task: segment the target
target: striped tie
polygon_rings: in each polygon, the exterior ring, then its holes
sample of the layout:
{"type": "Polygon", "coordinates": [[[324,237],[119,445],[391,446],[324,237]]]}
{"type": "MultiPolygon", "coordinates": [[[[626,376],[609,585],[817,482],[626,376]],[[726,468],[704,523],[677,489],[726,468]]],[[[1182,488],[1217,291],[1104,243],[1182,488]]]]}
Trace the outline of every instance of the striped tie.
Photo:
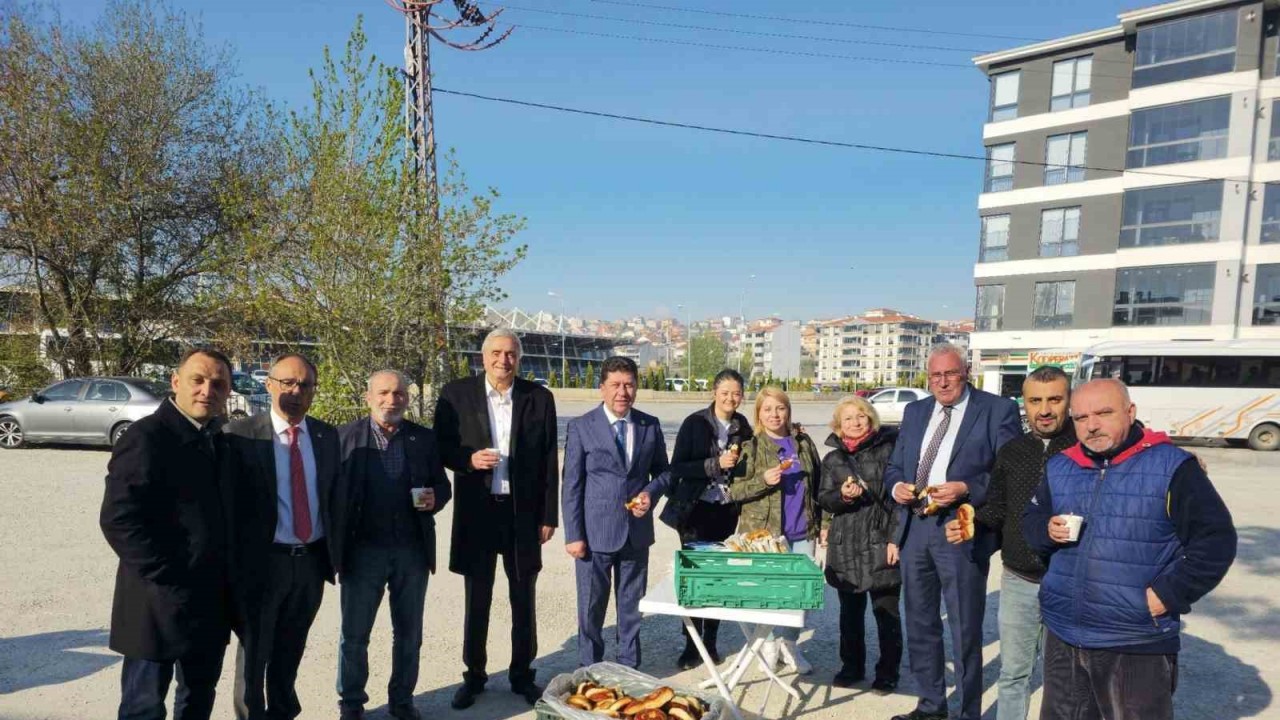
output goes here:
{"type": "MultiPolygon", "coordinates": [[[[942,406],[943,417],[920,459],[915,480],[915,494],[918,499],[921,492],[927,487],[932,468],[941,445],[949,427],[953,406],[942,406]]],[[[928,504],[924,503],[917,506],[914,511],[918,516],[928,504]]]]}

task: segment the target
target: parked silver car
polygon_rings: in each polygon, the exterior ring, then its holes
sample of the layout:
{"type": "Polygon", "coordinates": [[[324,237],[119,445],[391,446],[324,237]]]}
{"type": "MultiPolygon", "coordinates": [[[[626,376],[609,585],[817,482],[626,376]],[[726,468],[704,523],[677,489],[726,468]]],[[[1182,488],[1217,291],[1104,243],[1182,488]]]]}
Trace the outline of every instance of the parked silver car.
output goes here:
{"type": "Polygon", "coordinates": [[[884,424],[897,425],[901,423],[906,406],[912,402],[929,397],[929,393],[925,390],[905,387],[889,387],[878,391],[871,395],[868,399],[884,424]]]}
{"type": "Polygon", "coordinates": [[[132,423],[152,413],[170,393],[169,386],[148,379],[124,377],[86,377],[65,380],[54,384],[26,398],[0,404],[0,449],[14,449],[29,443],[62,443],[100,445],[114,445],[132,423]]]}

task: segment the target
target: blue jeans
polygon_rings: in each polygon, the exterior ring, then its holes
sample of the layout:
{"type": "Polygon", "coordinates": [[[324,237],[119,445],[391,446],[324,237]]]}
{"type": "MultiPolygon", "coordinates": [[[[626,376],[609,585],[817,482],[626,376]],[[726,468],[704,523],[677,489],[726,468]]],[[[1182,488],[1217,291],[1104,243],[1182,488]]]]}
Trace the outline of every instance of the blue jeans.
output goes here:
{"type": "MultiPolygon", "coordinates": [[[[814,542],[810,540],[790,541],[792,553],[804,555],[813,559],[815,546],[814,542]]],[[[773,636],[783,639],[797,641],[803,628],[784,627],[775,629],[773,636]]]]}
{"type": "Polygon", "coordinates": [[[370,699],[365,690],[368,677],[368,642],[382,598],[384,588],[388,589],[393,632],[392,669],[388,687],[388,704],[394,707],[412,704],[419,671],[419,653],[422,642],[424,609],[429,575],[424,551],[419,546],[385,547],[363,545],[355,547],[347,562],[348,567],[341,577],[341,633],[337,687],[343,707],[361,707],[370,699]]]}
{"type": "Polygon", "coordinates": [[[1043,633],[1038,597],[1039,585],[1028,581],[1005,568],[1002,575],[998,619],[1001,664],[998,682],[997,720],[1027,720],[1031,676],[1042,645],[1043,633]]]}

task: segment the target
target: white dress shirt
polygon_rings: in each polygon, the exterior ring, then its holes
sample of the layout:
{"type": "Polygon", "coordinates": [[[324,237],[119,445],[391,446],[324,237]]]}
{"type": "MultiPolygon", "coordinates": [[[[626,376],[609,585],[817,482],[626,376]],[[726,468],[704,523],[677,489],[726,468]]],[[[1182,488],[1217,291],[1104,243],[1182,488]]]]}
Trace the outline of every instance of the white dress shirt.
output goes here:
{"type": "MultiPolygon", "coordinates": [[[[277,521],[274,539],[275,543],[298,544],[302,542],[297,536],[293,524],[293,507],[291,477],[289,422],[271,410],[277,493],[277,521]]],[[[312,527],[312,533],[307,543],[314,542],[324,537],[324,528],[320,513],[316,461],[305,420],[296,426],[299,449],[302,456],[306,487],[312,527]]]]}
{"type": "MultiPolygon", "coordinates": [[[[969,393],[966,387],[960,400],[953,407],[949,424],[929,472],[928,486],[936,486],[948,481],[946,474],[969,398],[969,393]]],[[[921,444],[920,451],[921,457],[944,417],[943,406],[936,402],[921,444]]],[[[914,477],[909,479],[914,483],[914,477]]]]}
{"type": "Polygon", "coordinates": [[[513,386],[509,386],[505,391],[499,391],[492,386],[486,377],[484,381],[488,408],[488,415],[493,447],[498,450],[500,457],[498,464],[492,468],[491,493],[495,495],[510,495],[510,445],[513,407],[512,400],[513,386]]]}
{"type": "Polygon", "coordinates": [[[635,428],[630,410],[625,416],[620,418],[613,414],[607,405],[601,404],[609,424],[611,439],[616,438],[616,422],[623,419],[626,423],[625,430],[625,454],[626,466],[629,468],[632,462],[634,451],[635,428]]]}

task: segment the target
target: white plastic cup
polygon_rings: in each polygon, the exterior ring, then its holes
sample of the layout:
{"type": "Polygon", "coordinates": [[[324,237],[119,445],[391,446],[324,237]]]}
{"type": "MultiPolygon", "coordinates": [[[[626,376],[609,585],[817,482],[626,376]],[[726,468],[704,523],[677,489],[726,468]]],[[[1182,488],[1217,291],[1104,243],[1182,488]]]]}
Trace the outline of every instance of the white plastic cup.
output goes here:
{"type": "Polygon", "coordinates": [[[426,509],[428,494],[432,490],[428,488],[423,488],[415,487],[411,489],[411,494],[413,505],[416,509],[426,509]]]}
{"type": "Polygon", "coordinates": [[[1062,516],[1067,525],[1068,531],[1068,542],[1078,542],[1084,520],[1083,516],[1071,514],[1067,514],[1062,516]]]}

